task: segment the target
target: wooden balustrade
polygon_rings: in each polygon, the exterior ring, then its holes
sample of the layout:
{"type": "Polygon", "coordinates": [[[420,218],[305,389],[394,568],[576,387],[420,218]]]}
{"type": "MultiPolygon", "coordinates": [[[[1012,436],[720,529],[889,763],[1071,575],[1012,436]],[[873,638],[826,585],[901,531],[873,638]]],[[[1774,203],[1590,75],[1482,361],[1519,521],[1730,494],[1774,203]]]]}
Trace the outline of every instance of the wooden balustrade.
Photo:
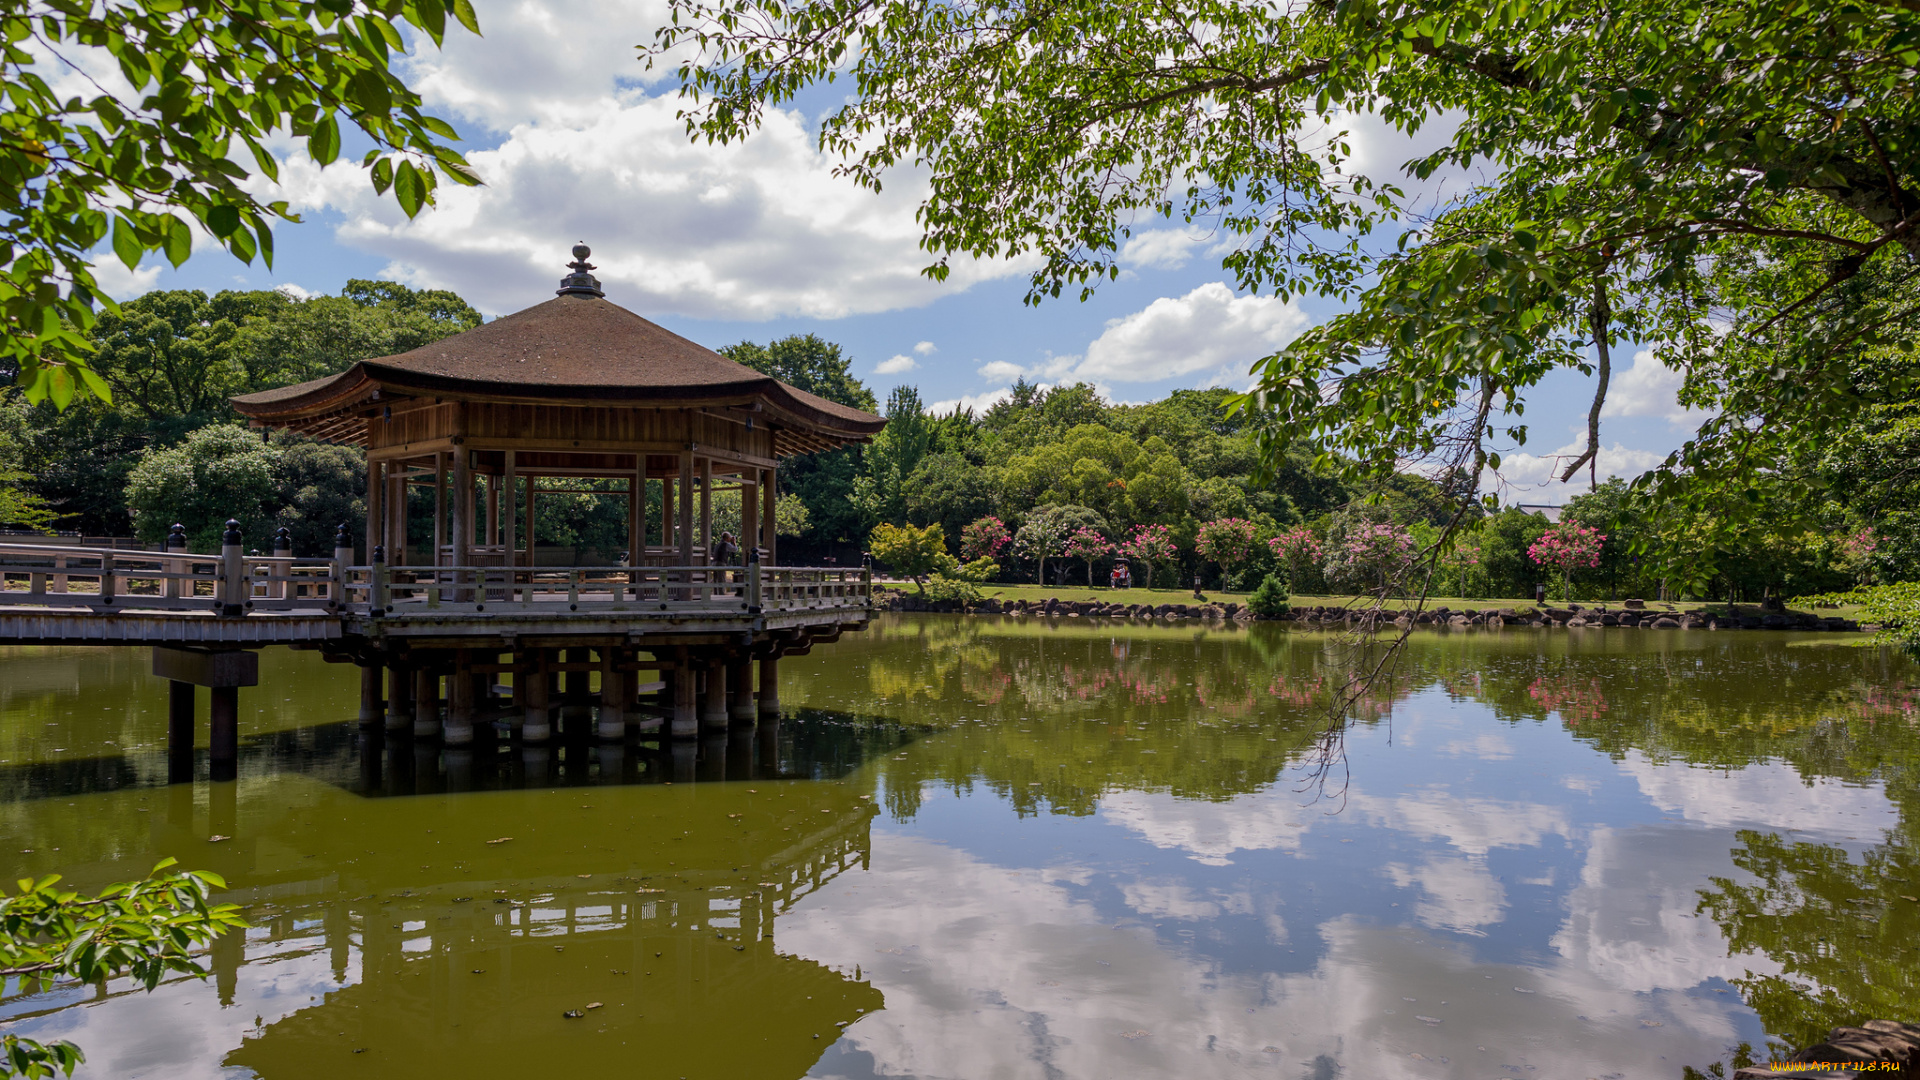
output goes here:
{"type": "Polygon", "coordinates": [[[625,611],[711,617],[866,608],[871,600],[871,575],[863,569],[761,566],[510,567],[504,566],[349,566],[336,561],[273,556],[241,556],[0,544],[0,605],[28,605],[99,610],[176,610],[325,611],[342,614],[394,616],[498,611],[607,613],[625,611]]]}

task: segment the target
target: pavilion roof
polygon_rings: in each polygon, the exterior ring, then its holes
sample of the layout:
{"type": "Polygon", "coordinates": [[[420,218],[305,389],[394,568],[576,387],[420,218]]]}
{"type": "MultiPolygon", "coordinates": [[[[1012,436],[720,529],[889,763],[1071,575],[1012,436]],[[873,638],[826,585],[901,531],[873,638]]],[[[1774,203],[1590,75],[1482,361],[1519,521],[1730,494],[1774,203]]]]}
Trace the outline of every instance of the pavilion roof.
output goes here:
{"type": "Polygon", "coordinates": [[[598,296],[565,292],[551,300],[402,354],[358,362],[341,374],[232,398],[236,410],[260,426],[302,428],[315,417],[335,415],[397,396],[555,405],[688,407],[760,404],[779,423],[808,429],[835,442],[863,440],[885,425],[881,417],[818,397],[727,358],[598,296]]]}

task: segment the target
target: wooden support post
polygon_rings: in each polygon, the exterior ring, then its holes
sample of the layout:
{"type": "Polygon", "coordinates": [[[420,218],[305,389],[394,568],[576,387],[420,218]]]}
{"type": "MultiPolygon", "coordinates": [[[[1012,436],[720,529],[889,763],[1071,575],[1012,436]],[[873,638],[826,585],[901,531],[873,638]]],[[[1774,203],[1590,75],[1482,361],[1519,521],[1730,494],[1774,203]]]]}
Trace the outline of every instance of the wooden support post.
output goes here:
{"type": "Polygon", "coordinates": [[[779,713],[778,672],[778,656],[766,656],[760,660],[760,678],[757,705],[757,711],[761,717],[777,717],[779,713]]]}
{"type": "Polygon", "coordinates": [[[729,718],[736,722],[752,722],[756,716],[753,688],[753,662],[751,656],[743,653],[731,659],[728,665],[729,693],[729,718]]]}
{"type": "Polygon", "coordinates": [[[696,674],[687,648],[683,646],[674,648],[674,664],[672,680],[673,701],[670,725],[670,735],[675,738],[690,738],[698,735],[699,727],[696,700],[696,674]]]}
{"type": "Polygon", "coordinates": [[[711,729],[724,729],[728,722],[726,668],[723,658],[717,652],[710,655],[706,663],[706,684],[701,720],[701,727],[711,729]]]}
{"type": "Polygon", "coordinates": [[[482,477],[482,503],[485,513],[484,531],[482,543],[488,545],[497,545],[499,541],[499,492],[501,487],[498,476],[487,475],[482,477]]]}
{"type": "Polygon", "coordinates": [[[389,566],[408,566],[407,548],[409,508],[409,498],[406,461],[395,460],[388,463],[387,524],[387,553],[389,566]]]}
{"type": "Polygon", "coordinates": [[[626,705],[630,695],[625,687],[630,674],[619,669],[623,661],[631,657],[628,650],[602,647],[601,652],[601,682],[600,709],[596,731],[601,740],[619,740],[624,738],[626,726],[626,705]]]}
{"type": "Polygon", "coordinates": [[[694,471],[694,460],[691,445],[680,454],[680,482],[679,530],[679,564],[684,567],[693,565],[694,533],[692,488],[694,471]]]}
{"type": "Polygon", "coordinates": [[[377,664],[362,662],[359,666],[361,681],[361,701],[358,721],[364,725],[372,725],[380,722],[385,703],[382,694],[382,668],[377,664]]]}
{"type": "Polygon", "coordinates": [[[702,458],[699,463],[700,475],[700,564],[705,565],[710,564],[715,541],[712,531],[712,458],[702,458]]]}
{"type": "Polygon", "coordinates": [[[753,561],[747,556],[757,553],[759,548],[759,503],[758,470],[751,470],[749,474],[756,479],[747,479],[743,473],[740,494],[742,519],[739,540],[743,562],[753,561]]]}
{"type": "Polygon", "coordinates": [[[388,732],[406,731],[412,723],[412,668],[396,657],[388,662],[388,690],[385,727],[388,732]]]}
{"type": "Polygon", "coordinates": [[[677,549],[677,539],[676,526],[677,518],[675,506],[675,481],[671,478],[662,478],[663,510],[661,524],[661,548],[671,551],[677,549]]]}
{"type": "Polygon", "coordinates": [[[552,734],[550,711],[550,674],[547,669],[550,650],[538,649],[525,652],[520,673],[516,675],[516,682],[525,677],[526,686],[522,740],[529,743],[543,743],[550,739],[552,734]]]}
{"type": "MultiPolygon", "coordinates": [[[[473,501],[474,497],[474,479],[470,465],[471,454],[464,446],[456,445],[452,455],[452,495],[450,540],[452,551],[448,566],[463,567],[472,565],[471,551],[475,517],[473,501]]],[[[470,602],[476,598],[469,590],[455,588],[451,599],[458,603],[470,602]]],[[[456,586],[462,584],[462,579],[457,572],[453,580],[456,586]]]]}
{"type": "Polygon", "coordinates": [[[414,713],[412,731],[416,738],[424,739],[437,737],[440,733],[440,676],[430,663],[421,663],[414,669],[414,713]]]}
{"type": "Polygon", "coordinates": [[[210,687],[210,748],[211,778],[215,780],[233,780],[237,774],[238,712],[238,686],[210,687]]]}
{"type": "Polygon", "coordinates": [[[444,737],[445,744],[450,747],[470,745],[473,738],[475,680],[471,672],[473,654],[468,650],[456,650],[454,668],[447,681],[447,693],[448,697],[444,737]]]}
{"type": "Polygon", "coordinates": [[[431,565],[437,566],[442,565],[442,548],[446,545],[447,499],[447,453],[437,452],[433,455],[434,469],[434,500],[433,557],[426,561],[431,565]]]}
{"type": "Polygon", "coordinates": [[[777,565],[776,550],[777,524],[776,520],[777,486],[777,469],[767,469],[762,472],[763,480],[761,487],[762,506],[761,525],[764,553],[764,561],[766,565],[777,565]]]}
{"type": "Polygon", "coordinates": [[[385,463],[370,457],[367,466],[367,512],[365,549],[370,562],[375,548],[384,545],[385,483],[384,475],[385,463]]]}
{"type": "Polygon", "coordinates": [[[189,682],[169,680],[168,743],[168,777],[170,784],[192,781],[195,734],[196,686],[189,682]]]}
{"type": "MultiPolygon", "coordinates": [[[[502,536],[501,542],[505,549],[505,565],[510,568],[517,565],[517,499],[516,451],[510,449],[505,451],[505,467],[503,489],[500,496],[502,536]]],[[[514,578],[510,572],[508,576],[509,584],[514,578]]]]}
{"type": "MultiPolygon", "coordinates": [[[[220,590],[221,594],[220,613],[224,616],[233,617],[243,615],[250,600],[251,584],[244,561],[243,540],[237,519],[228,519],[223,537],[220,590]]],[[[111,603],[111,556],[104,556],[101,594],[103,603],[111,603]]]]}

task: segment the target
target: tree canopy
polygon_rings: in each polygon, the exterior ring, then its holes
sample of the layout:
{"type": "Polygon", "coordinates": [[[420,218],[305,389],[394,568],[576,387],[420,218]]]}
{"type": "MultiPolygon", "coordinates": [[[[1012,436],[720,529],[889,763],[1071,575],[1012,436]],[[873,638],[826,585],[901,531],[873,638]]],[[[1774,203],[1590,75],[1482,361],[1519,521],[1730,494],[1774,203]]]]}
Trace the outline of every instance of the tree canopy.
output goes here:
{"type": "Polygon", "coordinates": [[[438,46],[451,20],[479,33],[471,0],[231,0],[218,5],[139,0],[102,5],[69,0],[21,0],[0,10],[0,63],[7,89],[0,134],[0,357],[31,401],[50,400],[63,410],[77,395],[111,396],[110,385],[89,366],[90,331],[99,308],[114,308],[90,269],[95,247],[105,243],[130,270],[156,251],[178,266],[190,255],[196,226],[239,259],[273,261],[273,219],[298,220],[285,201],[263,201],[248,186],[253,175],[277,180],[280,167],[268,140],[290,136],[322,166],[339,158],[344,128],[368,148],[360,160],[377,192],[390,191],[410,218],[433,201],[438,177],[473,185],[480,179],[449,144],[459,139],[450,124],[421,110],[421,99],[389,68],[394,54],[408,48],[403,26],[438,46]]]}
{"type": "Polygon", "coordinates": [[[1346,309],[1257,366],[1257,393],[1245,403],[1271,465],[1291,446],[1307,446],[1328,472],[1387,474],[1419,460],[1456,499],[1477,491],[1481,473],[1526,439],[1525,400],[1551,371],[1573,368],[1595,378],[1586,449],[1560,465],[1563,477],[1592,466],[1615,348],[1637,342],[1685,377],[1681,400],[1706,414],[1690,441],[1639,485],[1720,537],[1747,527],[1738,509],[1819,476],[1806,460],[1856,422],[1861,406],[1914,401],[1914,275],[1920,268],[1920,106],[1909,92],[1920,61],[1920,11],[1891,0],[1690,0],[1593,6],[1564,0],[1354,1],[1240,5],[1187,0],[1147,7],[1072,0],[1043,9],[986,0],[815,0],[677,0],[649,55],[679,57],[690,134],[733,141],[816,81],[850,83],[844,104],[820,119],[819,138],[854,182],[877,188],[898,165],[924,168],[931,183],[920,213],[936,279],[956,256],[1035,258],[1028,300],[1088,290],[1119,273],[1126,240],[1155,219],[1221,232],[1233,242],[1222,266],[1247,290],[1325,294],[1346,309]],[[1444,122],[1452,136],[1425,158],[1363,170],[1348,133],[1367,116],[1407,133],[1444,122]],[[1450,182],[1444,197],[1400,190],[1408,178],[1450,182]]]}

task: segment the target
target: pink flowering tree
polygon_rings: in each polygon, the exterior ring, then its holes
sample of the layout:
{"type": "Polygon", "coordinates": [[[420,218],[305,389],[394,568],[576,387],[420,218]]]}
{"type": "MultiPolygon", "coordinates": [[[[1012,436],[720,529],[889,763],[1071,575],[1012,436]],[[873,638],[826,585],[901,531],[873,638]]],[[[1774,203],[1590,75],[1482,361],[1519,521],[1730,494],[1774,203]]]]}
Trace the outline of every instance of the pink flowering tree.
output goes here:
{"type": "Polygon", "coordinates": [[[1088,568],[1088,583],[1090,588],[1094,586],[1094,562],[1114,552],[1114,545],[1095,529],[1080,527],[1067,537],[1064,552],[1069,557],[1086,561],[1088,568]]]}
{"type": "Polygon", "coordinates": [[[1842,565],[1852,573],[1860,584],[1873,584],[1873,556],[1878,548],[1878,537],[1870,526],[1842,537],[1839,544],[1842,565]]]}
{"type": "Polygon", "coordinates": [[[1168,525],[1138,525],[1130,536],[1120,544],[1118,550],[1121,557],[1144,564],[1146,568],[1146,585],[1151,590],[1153,570],[1156,563],[1170,562],[1177,558],[1178,552],[1168,525]]]}
{"type": "Polygon", "coordinates": [[[1321,555],[1321,543],[1311,529],[1305,526],[1299,526],[1283,532],[1267,541],[1269,549],[1276,558],[1288,566],[1289,574],[1289,593],[1296,592],[1299,573],[1302,567],[1317,563],[1321,555]]]}
{"type": "Polygon", "coordinates": [[[1349,522],[1335,535],[1328,538],[1326,572],[1330,580],[1361,586],[1385,589],[1412,564],[1418,547],[1409,530],[1390,521],[1371,521],[1362,519],[1349,522]]]}
{"type": "Polygon", "coordinates": [[[1572,521],[1561,521],[1550,526],[1546,532],[1528,548],[1528,557],[1536,564],[1560,573],[1564,597],[1572,599],[1571,576],[1577,570],[1594,568],[1599,565],[1603,546],[1607,536],[1594,527],[1584,526],[1572,521]]]}
{"type": "Polygon", "coordinates": [[[1234,575],[1252,557],[1256,540],[1256,527],[1252,521],[1235,518],[1221,518],[1201,524],[1196,537],[1196,553],[1203,559],[1213,562],[1220,567],[1224,576],[1234,575]]]}
{"type": "Polygon", "coordinates": [[[987,516],[978,519],[963,528],[961,534],[961,559],[969,563],[979,559],[996,559],[1012,540],[1012,533],[1003,520],[994,516],[987,516]]]}
{"type": "Polygon", "coordinates": [[[1484,560],[1483,548],[1479,545],[1460,538],[1443,558],[1443,563],[1450,572],[1455,595],[1465,597],[1474,595],[1474,587],[1484,560]]]}

